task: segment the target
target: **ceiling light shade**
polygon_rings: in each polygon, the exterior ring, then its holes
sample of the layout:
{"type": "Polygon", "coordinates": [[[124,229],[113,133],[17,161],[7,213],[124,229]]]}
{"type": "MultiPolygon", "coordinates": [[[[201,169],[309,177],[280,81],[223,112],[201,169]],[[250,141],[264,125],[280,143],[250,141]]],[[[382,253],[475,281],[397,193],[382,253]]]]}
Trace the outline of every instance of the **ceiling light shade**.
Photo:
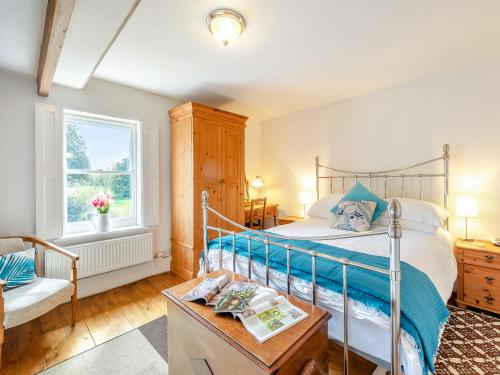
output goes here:
{"type": "Polygon", "coordinates": [[[245,19],[238,13],[229,9],[218,9],[213,11],[207,16],[206,21],[209,29],[215,38],[225,46],[236,40],[245,28],[245,19]]]}

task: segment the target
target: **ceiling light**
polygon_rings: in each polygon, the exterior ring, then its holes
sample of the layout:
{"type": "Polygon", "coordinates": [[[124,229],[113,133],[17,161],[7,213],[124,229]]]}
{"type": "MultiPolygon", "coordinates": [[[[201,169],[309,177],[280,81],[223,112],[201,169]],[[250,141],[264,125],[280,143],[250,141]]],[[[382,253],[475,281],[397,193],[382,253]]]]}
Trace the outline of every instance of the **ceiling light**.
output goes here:
{"type": "Polygon", "coordinates": [[[245,19],[238,13],[229,9],[218,9],[211,12],[206,19],[207,24],[210,31],[216,39],[226,46],[230,43],[236,40],[245,28],[245,19]]]}

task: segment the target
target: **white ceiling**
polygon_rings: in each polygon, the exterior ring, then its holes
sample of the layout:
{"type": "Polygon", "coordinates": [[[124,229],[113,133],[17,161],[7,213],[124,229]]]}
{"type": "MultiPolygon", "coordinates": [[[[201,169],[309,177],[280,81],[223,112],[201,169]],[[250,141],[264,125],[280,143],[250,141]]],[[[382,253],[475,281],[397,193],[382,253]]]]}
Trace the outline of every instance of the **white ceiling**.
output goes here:
{"type": "Polygon", "coordinates": [[[80,89],[84,87],[96,68],[101,58],[112,41],[117,31],[130,10],[134,0],[77,0],[75,4],[63,47],[53,81],[60,84],[80,89]]]}
{"type": "MultiPolygon", "coordinates": [[[[500,0],[403,0],[348,0],[225,0],[217,1],[195,0],[142,0],[132,16],[95,71],[94,76],[174,97],[196,100],[213,105],[237,108],[244,114],[263,119],[367,93],[420,77],[490,60],[500,60],[500,0]],[[234,44],[224,47],[215,41],[205,26],[205,17],[212,9],[227,6],[240,12],[247,20],[247,29],[234,44]]],[[[0,67],[31,73],[37,68],[28,65],[39,51],[31,52],[42,36],[27,36],[40,30],[38,1],[15,0],[30,9],[16,19],[0,25],[0,67]],[[3,52],[12,50],[8,57],[3,52]]],[[[71,42],[71,23],[63,50],[93,49],[92,43],[71,42]]],[[[0,0],[0,10],[3,21],[5,11],[14,1],[0,0]]],[[[97,28],[88,15],[78,22],[97,28]]],[[[78,33],[85,33],[86,27],[79,27],[78,33]]],[[[61,69],[57,76],[67,73],[61,69]]]]}
{"type": "Polygon", "coordinates": [[[43,32],[47,0],[0,0],[0,68],[19,72],[24,74],[35,75],[37,70],[40,47],[43,32]]]}

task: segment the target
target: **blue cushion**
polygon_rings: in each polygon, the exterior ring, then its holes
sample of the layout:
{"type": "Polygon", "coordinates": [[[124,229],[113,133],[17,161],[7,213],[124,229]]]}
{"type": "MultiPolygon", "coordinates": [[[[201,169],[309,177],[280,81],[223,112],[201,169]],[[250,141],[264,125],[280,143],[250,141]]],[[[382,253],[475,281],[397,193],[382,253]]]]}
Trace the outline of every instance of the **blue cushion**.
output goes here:
{"type": "MultiPolygon", "coordinates": [[[[366,188],[364,185],[359,182],[352,187],[348,193],[344,195],[340,202],[347,201],[372,201],[377,204],[375,210],[371,219],[371,224],[386,210],[388,203],[383,199],[379,197],[366,188]]],[[[338,204],[332,208],[331,212],[336,215],[339,207],[338,208],[338,204]]]]}
{"type": "Polygon", "coordinates": [[[6,290],[31,283],[36,279],[34,251],[21,251],[19,252],[7,254],[0,256],[0,279],[4,280],[7,285],[3,288],[6,290]]]}

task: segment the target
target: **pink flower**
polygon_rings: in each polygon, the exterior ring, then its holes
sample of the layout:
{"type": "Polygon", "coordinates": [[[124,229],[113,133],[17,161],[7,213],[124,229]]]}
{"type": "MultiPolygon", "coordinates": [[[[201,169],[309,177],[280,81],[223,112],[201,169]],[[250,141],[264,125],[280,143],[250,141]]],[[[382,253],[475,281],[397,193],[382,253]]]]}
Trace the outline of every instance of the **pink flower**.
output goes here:
{"type": "Polygon", "coordinates": [[[90,203],[93,207],[97,209],[97,212],[101,214],[108,213],[110,205],[110,195],[108,194],[99,194],[97,195],[91,199],[90,203]]]}

